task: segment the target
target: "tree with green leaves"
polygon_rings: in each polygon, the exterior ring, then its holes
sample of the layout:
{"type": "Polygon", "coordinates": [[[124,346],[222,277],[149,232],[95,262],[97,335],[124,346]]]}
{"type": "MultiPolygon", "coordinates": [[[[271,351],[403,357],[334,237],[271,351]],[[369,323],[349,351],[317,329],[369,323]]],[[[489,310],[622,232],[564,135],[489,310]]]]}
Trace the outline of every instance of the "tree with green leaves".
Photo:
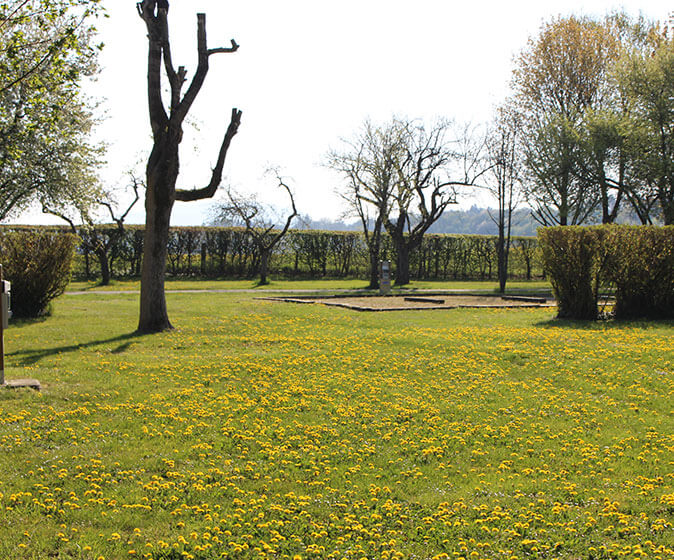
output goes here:
{"type": "Polygon", "coordinates": [[[604,223],[615,221],[621,204],[634,189],[628,158],[626,120],[631,106],[612,78],[613,68],[625,51],[643,48],[651,24],[642,19],[633,21],[619,12],[600,20],[583,17],[557,18],[544,24],[538,36],[532,39],[517,59],[512,81],[514,106],[520,114],[526,170],[525,192],[537,220],[544,225],[562,225],[583,223],[599,209],[604,223]]]}
{"type": "Polygon", "coordinates": [[[101,157],[101,148],[90,143],[90,135],[94,120],[92,108],[81,92],[82,81],[96,72],[99,46],[94,44],[95,18],[101,11],[100,0],[11,0],[0,4],[0,221],[15,216],[36,202],[63,211],[74,208],[84,212],[96,197],[96,167],[101,157]]]}
{"type": "Polygon", "coordinates": [[[629,123],[629,136],[636,175],[639,180],[640,190],[635,195],[637,202],[636,209],[649,220],[654,202],[659,208],[662,219],[666,225],[674,225],[674,37],[665,30],[651,33],[652,48],[646,52],[632,52],[621,61],[617,71],[619,83],[633,103],[633,109],[629,123]]]}

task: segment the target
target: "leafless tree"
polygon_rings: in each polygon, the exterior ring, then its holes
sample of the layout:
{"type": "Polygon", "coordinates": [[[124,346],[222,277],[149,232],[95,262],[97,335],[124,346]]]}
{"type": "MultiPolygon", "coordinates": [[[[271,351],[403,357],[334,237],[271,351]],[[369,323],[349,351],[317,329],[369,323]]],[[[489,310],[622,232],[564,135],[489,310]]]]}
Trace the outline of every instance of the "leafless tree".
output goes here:
{"type": "Polygon", "coordinates": [[[490,216],[496,225],[498,230],[497,250],[499,289],[501,293],[505,292],[508,274],[508,265],[511,241],[511,232],[513,212],[520,202],[520,178],[521,158],[518,144],[519,122],[516,114],[504,106],[499,110],[492,126],[487,135],[486,156],[486,167],[489,171],[489,175],[485,177],[487,189],[497,201],[497,213],[495,217],[490,210],[490,216]]]}
{"type": "Polygon", "coordinates": [[[81,214],[81,225],[76,225],[75,220],[69,215],[44,205],[41,211],[59,217],[68,223],[73,233],[80,238],[85,249],[95,255],[99,263],[101,274],[101,285],[109,285],[111,278],[111,255],[124,237],[124,222],[140,197],[139,189],[143,186],[134,174],[130,173],[130,182],[129,186],[133,192],[133,199],[120,214],[110,192],[105,193],[105,197],[97,199],[97,204],[106,209],[114,225],[112,228],[96,224],[90,214],[81,214]]]}
{"type": "Polygon", "coordinates": [[[420,247],[424,235],[439,218],[448,206],[456,203],[457,187],[471,185],[485,173],[476,162],[477,153],[463,148],[472,144],[464,139],[471,129],[467,126],[458,138],[449,138],[453,128],[449,121],[439,120],[428,127],[419,121],[397,121],[396,125],[402,131],[401,154],[396,160],[396,186],[391,207],[384,225],[392,239],[396,252],[396,271],[395,284],[399,286],[408,284],[410,280],[409,264],[411,252],[420,247]]]}
{"type": "Polygon", "coordinates": [[[230,188],[227,192],[228,202],[217,208],[217,221],[239,224],[246,228],[246,232],[250,236],[259,255],[259,263],[258,270],[260,277],[259,285],[264,285],[268,283],[268,275],[269,261],[274,249],[287,233],[294,218],[298,216],[293,193],[282,177],[276,173],[278,186],[286,191],[290,201],[291,211],[285,219],[284,225],[280,228],[272,217],[273,212],[254,197],[241,195],[230,188]]]}
{"type": "Polygon", "coordinates": [[[197,46],[198,62],[196,71],[185,93],[181,92],[186,81],[187,71],[183,65],[175,69],[172,58],[169,36],[168,16],[169,4],[166,0],[144,0],[137,4],[138,13],[146,24],[148,35],[148,73],[147,78],[149,113],[153,137],[153,147],[146,167],[146,222],[141,283],[140,313],[138,332],[156,332],[172,328],[167,312],[164,285],[170,218],[175,200],[192,201],[213,197],[221,181],[225,158],[230,144],[240,125],[241,111],[232,108],[230,120],[208,185],[202,188],[187,190],[175,189],[179,171],[179,148],[183,135],[183,123],[203,84],[209,68],[209,60],[212,55],[237,52],[239,46],[233,39],[229,48],[208,48],[206,33],[206,14],[197,14],[197,46]],[[163,101],[161,80],[162,64],[167,77],[170,91],[170,103],[167,111],[163,101]]]}
{"type": "Polygon", "coordinates": [[[328,155],[326,165],[340,173],[347,180],[338,192],[348,205],[348,214],[357,216],[361,223],[369,255],[370,273],[369,287],[375,289],[379,287],[379,263],[384,226],[393,202],[397,181],[398,158],[402,155],[402,132],[397,122],[378,127],[367,119],[353,140],[345,140],[343,149],[339,151],[333,150],[328,155]]]}

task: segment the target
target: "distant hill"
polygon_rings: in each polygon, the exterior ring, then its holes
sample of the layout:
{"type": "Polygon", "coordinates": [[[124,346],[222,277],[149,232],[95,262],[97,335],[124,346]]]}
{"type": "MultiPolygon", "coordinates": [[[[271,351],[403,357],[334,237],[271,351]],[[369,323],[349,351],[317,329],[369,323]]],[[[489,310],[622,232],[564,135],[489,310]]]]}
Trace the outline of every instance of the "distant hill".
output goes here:
{"type": "MultiPolygon", "coordinates": [[[[497,223],[493,220],[497,217],[497,210],[474,206],[467,210],[453,210],[445,211],[438,221],[430,229],[430,233],[446,233],[492,235],[498,235],[497,223]]],[[[514,210],[511,228],[511,236],[536,236],[536,229],[541,225],[534,220],[529,209],[514,210]]]]}
{"type": "MultiPolygon", "coordinates": [[[[498,231],[492,216],[496,217],[497,210],[474,206],[465,210],[446,210],[438,221],[428,230],[431,233],[497,235],[498,231]]],[[[535,237],[537,228],[541,226],[533,217],[529,208],[517,209],[513,214],[511,236],[530,236],[535,237]]],[[[300,228],[315,229],[329,231],[360,231],[362,227],[359,221],[350,222],[326,220],[314,220],[304,216],[300,228]]],[[[636,225],[640,223],[633,211],[626,207],[619,212],[617,223],[636,225]]],[[[597,211],[588,221],[586,225],[601,223],[601,214],[597,211]]],[[[656,219],[655,224],[662,223],[656,219]]]]}
{"type": "MultiPolygon", "coordinates": [[[[455,210],[445,211],[441,217],[430,229],[430,233],[442,233],[496,235],[498,231],[495,223],[489,215],[496,215],[494,210],[474,206],[467,210],[455,210]]],[[[529,209],[519,209],[513,213],[512,236],[536,236],[536,228],[540,225],[533,218],[529,209]]],[[[350,222],[319,219],[317,221],[304,216],[303,220],[303,228],[330,231],[360,231],[362,227],[359,221],[350,222]]]]}

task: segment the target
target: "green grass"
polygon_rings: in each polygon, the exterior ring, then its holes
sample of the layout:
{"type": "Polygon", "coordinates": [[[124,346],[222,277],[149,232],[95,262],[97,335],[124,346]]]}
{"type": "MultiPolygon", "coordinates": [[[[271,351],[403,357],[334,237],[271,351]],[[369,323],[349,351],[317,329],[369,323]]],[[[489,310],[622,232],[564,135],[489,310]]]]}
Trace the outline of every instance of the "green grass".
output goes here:
{"type": "MultiPolygon", "coordinates": [[[[166,290],[323,290],[357,290],[366,289],[368,285],[366,281],[355,279],[311,280],[275,280],[264,286],[259,286],[255,280],[227,280],[171,279],[166,281],[166,290]]],[[[467,290],[493,292],[497,291],[499,284],[495,281],[414,281],[404,289],[417,290],[467,290]]],[[[137,291],[141,288],[139,280],[114,280],[107,286],[101,286],[95,282],[73,281],[68,287],[68,292],[79,291],[137,291]]],[[[507,284],[508,291],[550,291],[550,284],[546,281],[512,281],[507,284]]]]}
{"type": "Polygon", "coordinates": [[[33,377],[42,381],[44,391],[0,391],[0,558],[165,558],[490,558],[674,558],[674,419],[672,413],[674,374],[673,322],[581,323],[556,321],[552,310],[478,310],[418,311],[369,314],[328,307],[265,302],[248,293],[194,293],[167,295],[174,331],[154,336],[135,336],[138,295],[65,296],[57,300],[52,318],[13,324],[6,334],[7,378],[33,377]]]}

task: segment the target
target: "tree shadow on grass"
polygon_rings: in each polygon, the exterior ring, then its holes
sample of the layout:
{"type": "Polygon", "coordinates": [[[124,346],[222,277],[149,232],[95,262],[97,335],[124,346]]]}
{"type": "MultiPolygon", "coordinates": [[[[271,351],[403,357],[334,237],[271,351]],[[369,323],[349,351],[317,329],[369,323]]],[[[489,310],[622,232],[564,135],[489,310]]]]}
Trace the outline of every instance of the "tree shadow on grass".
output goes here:
{"type": "Polygon", "coordinates": [[[46,314],[39,317],[33,318],[17,317],[13,317],[10,321],[10,329],[19,329],[46,322],[50,318],[50,314],[46,314]]]}
{"type": "Polygon", "coordinates": [[[635,328],[643,330],[670,328],[674,327],[674,320],[669,320],[663,319],[659,320],[633,319],[629,320],[625,319],[620,320],[614,319],[580,320],[555,318],[535,323],[535,327],[550,328],[563,328],[576,330],[595,331],[620,330],[626,328],[635,328]]]}
{"type": "Polygon", "coordinates": [[[109,351],[114,354],[119,354],[125,352],[131,347],[133,340],[138,339],[146,335],[134,331],[133,332],[101,340],[96,340],[84,343],[40,349],[22,350],[6,354],[7,356],[17,359],[18,364],[24,366],[33,365],[37,363],[41,360],[50,356],[68,352],[76,352],[85,349],[112,343],[121,343],[116,347],[109,351]]]}

